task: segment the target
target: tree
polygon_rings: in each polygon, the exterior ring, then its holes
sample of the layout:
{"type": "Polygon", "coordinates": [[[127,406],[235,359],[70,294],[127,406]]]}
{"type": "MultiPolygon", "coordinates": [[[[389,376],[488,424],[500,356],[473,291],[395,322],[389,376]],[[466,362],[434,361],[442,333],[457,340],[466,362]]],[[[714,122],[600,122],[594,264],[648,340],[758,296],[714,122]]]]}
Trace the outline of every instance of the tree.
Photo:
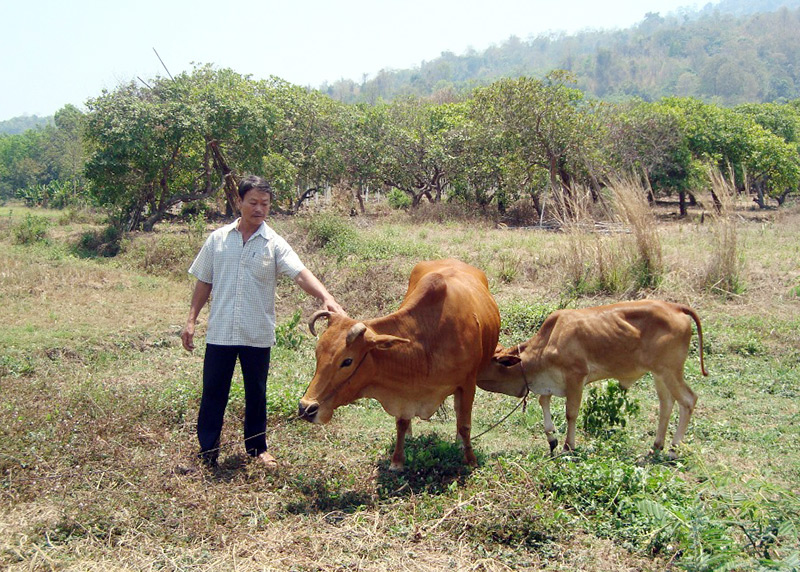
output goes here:
{"type": "Polygon", "coordinates": [[[698,171],[684,133],[680,114],[673,108],[660,103],[650,103],[639,101],[634,101],[609,107],[605,118],[609,128],[607,141],[608,153],[616,171],[644,175],[651,191],[650,201],[662,195],[677,193],[679,200],[680,216],[687,215],[686,197],[696,183],[695,177],[698,171]]]}
{"type": "Polygon", "coordinates": [[[440,106],[414,98],[408,98],[388,104],[380,104],[375,107],[376,119],[382,127],[378,130],[380,154],[377,175],[385,186],[400,190],[411,198],[412,208],[416,208],[424,198],[431,202],[441,201],[449,182],[446,166],[448,122],[440,115],[440,106]]]}
{"type": "MultiPolygon", "coordinates": [[[[725,172],[731,169],[740,191],[748,179],[764,192],[775,195],[784,193],[787,188],[793,190],[797,188],[800,171],[796,146],[787,142],[780,137],[761,126],[752,116],[721,107],[703,103],[693,99],[669,98],[662,103],[676,112],[689,150],[694,160],[725,172]]],[[[763,199],[758,198],[759,204],[763,206],[763,199]]]]}
{"type": "MultiPolygon", "coordinates": [[[[556,203],[569,205],[573,184],[580,182],[593,182],[591,164],[587,159],[600,132],[600,126],[593,121],[593,117],[582,110],[582,92],[566,85],[573,77],[565,72],[554,72],[544,81],[526,77],[499,81],[487,87],[476,90],[474,111],[476,120],[495,133],[500,145],[519,161],[532,181],[537,170],[547,171],[551,191],[559,199],[556,203]]],[[[595,197],[599,189],[594,185],[595,197]]]]}
{"type": "Polygon", "coordinates": [[[273,133],[278,113],[265,95],[268,88],[230,70],[217,70],[205,65],[171,79],[157,78],[145,87],[130,83],[88,101],[86,132],[92,148],[85,172],[93,184],[93,192],[99,203],[109,207],[119,224],[129,230],[140,228],[148,230],[178,204],[206,199],[228,189],[228,205],[232,204],[231,190],[236,172],[229,164],[235,164],[239,170],[258,170],[274,141],[273,133]]]}

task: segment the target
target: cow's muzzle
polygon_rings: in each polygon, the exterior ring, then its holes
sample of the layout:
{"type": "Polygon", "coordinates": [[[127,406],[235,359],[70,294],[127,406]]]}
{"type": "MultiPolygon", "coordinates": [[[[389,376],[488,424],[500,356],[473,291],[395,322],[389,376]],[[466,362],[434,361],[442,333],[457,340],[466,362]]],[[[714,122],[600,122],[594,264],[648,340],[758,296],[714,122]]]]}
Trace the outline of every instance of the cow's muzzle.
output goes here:
{"type": "Polygon", "coordinates": [[[315,402],[305,403],[300,400],[298,410],[298,416],[303,419],[312,423],[316,422],[317,415],[319,411],[319,404],[315,402]]]}

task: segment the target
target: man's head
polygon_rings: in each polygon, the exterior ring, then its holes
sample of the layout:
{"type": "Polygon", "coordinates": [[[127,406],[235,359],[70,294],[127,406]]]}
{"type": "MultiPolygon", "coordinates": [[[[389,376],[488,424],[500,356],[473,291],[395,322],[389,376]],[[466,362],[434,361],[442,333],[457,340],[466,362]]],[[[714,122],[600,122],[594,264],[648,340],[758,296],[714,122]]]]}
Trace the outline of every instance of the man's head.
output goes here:
{"type": "Polygon", "coordinates": [[[240,199],[239,207],[241,212],[241,218],[248,227],[254,228],[260,225],[269,213],[273,192],[271,187],[265,179],[254,175],[249,175],[242,179],[238,187],[238,191],[240,199]]]}
{"type": "Polygon", "coordinates": [[[274,193],[270,184],[266,179],[255,175],[246,175],[240,182],[238,186],[238,193],[241,200],[244,200],[246,194],[252,190],[257,190],[271,194],[270,195],[270,199],[274,198],[274,193]]]}

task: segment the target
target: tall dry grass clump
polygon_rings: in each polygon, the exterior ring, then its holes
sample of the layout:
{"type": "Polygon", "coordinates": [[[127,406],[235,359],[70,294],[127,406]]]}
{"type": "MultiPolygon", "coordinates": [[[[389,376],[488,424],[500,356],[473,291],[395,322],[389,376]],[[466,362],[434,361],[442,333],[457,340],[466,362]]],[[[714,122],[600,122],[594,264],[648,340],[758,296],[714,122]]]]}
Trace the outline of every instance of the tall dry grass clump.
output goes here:
{"type": "Polygon", "coordinates": [[[629,262],[629,270],[637,290],[657,287],[663,279],[664,269],[661,243],[653,210],[646,197],[647,191],[634,176],[614,178],[610,184],[614,212],[619,220],[629,231],[633,239],[632,257],[629,262]]]}
{"type": "Polygon", "coordinates": [[[744,259],[740,248],[737,225],[734,219],[735,213],[736,191],[732,172],[728,178],[719,169],[709,169],[709,176],[712,192],[713,209],[710,217],[712,224],[712,244],[711,255],[706,264],[702,279],[703,288],[713,293],[729,297],[741,294],[745,291],[744,276],[744,259]]]}
{"type": "Polygon", "coordinates": [[[614,291],[618,290],[620,273],[614,262],[619,258],[609,237],[596,232],[596,220],[605,218],[603,209],[594,204],[589,189],[582,187],[575,187],[569,192],[554,193],[555,207],[554,219],[566,237],[566,243],[560,257],[560,265],[563,270],[567,289],[574,295],[584,295],[606,291],[614,291]]]}
{"type": "Polygon", "coordinates": [[[557,220],[567,238],[562,261],[568,287],[575,295],[588,295],[601,292],[630,294],[643,289],[654,288],[660,284],[664,273],[661,245],[654,215],[646,199],[646,191],[640,183],[632,178],[612,180],[609,187],[610,201],[594,201],[589,190],[584,188],[575,189],[571,194],[562,193],[557,200],[557,220]]]}

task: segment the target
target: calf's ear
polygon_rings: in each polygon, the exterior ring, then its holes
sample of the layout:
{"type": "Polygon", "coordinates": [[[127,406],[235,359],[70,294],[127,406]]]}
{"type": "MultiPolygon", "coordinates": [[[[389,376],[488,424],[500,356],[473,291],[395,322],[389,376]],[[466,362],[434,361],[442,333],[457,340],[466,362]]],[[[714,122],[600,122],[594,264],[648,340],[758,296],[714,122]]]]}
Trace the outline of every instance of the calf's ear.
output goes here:
{"type": "Polygon", "coordinates": [[[505,367],[510,367],[519,363],[520,363],[521,359],[519,356],[507,355],[496,355],[491,359],[495,362],[505,367]]]}

